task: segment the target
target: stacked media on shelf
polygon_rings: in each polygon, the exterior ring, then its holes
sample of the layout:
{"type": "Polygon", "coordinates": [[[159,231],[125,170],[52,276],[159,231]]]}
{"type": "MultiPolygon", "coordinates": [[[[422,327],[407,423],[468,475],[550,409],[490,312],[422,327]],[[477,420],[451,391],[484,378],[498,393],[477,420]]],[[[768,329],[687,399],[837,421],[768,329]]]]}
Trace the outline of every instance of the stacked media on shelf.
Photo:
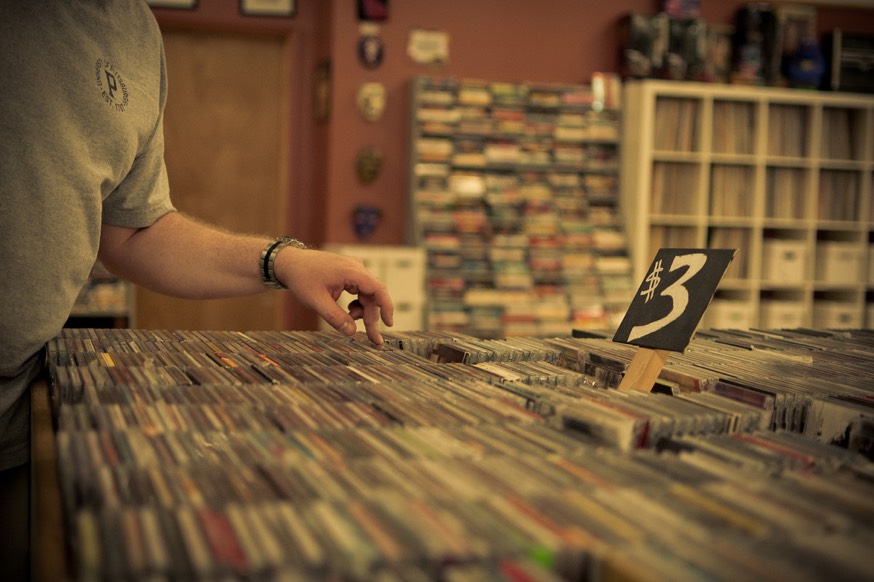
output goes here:
{"type": "Polygon", "coordinates": [[[619,90],[598,91],[611,84],[609,77],[589,86],[564,84],[522,84],[422,77],[415,79],[412,90],[410,242],[427,250],[427,329],[464,332],[478,337],[549,336],[568,334],[572,328],[615,329],[633,292],[624,230],[618,212],[619,90]]]}
{"type": "Polygon", "coordinates": [[[635,348],[596,337],[481,339],[453,332],[388,332],[386,346],[375,348],[362,334],[350,339],[328,332],[210,332],[69,329],[48,345],[47,357],[57,409],[56,444],[73,580],[119,579],[556,580],[658,579],[857,580],[871,578],[870,548],[874,535],[874,476],[870,371],[874,333],[798,330],[700,332],[684,354],[672,354],[658,383],[663,394],[616,391],[635,348]]]}

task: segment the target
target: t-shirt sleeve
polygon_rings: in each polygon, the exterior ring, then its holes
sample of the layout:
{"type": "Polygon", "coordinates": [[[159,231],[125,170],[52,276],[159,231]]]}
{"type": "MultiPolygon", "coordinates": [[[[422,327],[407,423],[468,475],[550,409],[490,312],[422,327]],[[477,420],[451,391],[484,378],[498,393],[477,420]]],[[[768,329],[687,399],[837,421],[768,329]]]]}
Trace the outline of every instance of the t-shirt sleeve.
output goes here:
{"type": "Polygon", "coordinates": [[[164,110],[167,97],[167,65],[159,29],[149,11],[151,30],[158,51],[155,110],[154,124],[149,135],[143,137],[143,142],[128,172],[117,186],[103,201],[103,213],[102,222],[110,225],[131,228],[140,228],[149,226],[162,216],[175,210],[171,200],[167,171],[164,158],[164,134],[163,130],[164,110]]]}
{"type": "Polygon", "coordinates": [[[164,157],[163,126],[161,118],[157,127],[146,146],[136,158],[129,172],[117,187],[103,202],[103,222],[111,225],[132,228],[140,228],[148,226],[167,213],[175,210],[170,197],[168,178],[164,157]]]}

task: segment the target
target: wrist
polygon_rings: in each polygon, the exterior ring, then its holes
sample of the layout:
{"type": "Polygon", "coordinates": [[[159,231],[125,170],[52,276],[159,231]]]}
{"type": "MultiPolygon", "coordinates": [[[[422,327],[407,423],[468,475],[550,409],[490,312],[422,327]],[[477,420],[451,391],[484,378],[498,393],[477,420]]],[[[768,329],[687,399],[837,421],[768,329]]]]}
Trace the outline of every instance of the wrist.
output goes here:
{"type": "Polygon", "coordinates": [[[263,284],[269,289],[274,289],[283,290],[288,288],[276,277],[275,268],[276,258],[281,250],[290,246],[300,249],[304,249],[308,248],[306,244],[292,237],[278,237],[266,245],[262,251],[259,260],[259,271],[263,284]]]}

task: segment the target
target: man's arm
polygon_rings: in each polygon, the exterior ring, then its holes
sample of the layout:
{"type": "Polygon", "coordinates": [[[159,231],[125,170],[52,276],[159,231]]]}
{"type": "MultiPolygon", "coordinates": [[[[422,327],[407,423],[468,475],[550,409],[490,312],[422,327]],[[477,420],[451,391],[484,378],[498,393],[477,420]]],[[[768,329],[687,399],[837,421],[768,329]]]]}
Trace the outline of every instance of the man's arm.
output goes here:
{"type": "MultiPolygon", "coordinates": [[[[269,238],[235,234],[202,223],[176,212],[170,212],[148,227],[137,229],[103,225],[98,257],[111,272],[147,288],[173,296],[196,299],[231,297],[254,294],[265,290],[259,270],[259,258],[269,238]]],[[[333,327],[348,336],[356,332],[354,319],[363,318],[368,336],[374,343],[383,343],[378,327],[380,318],[388,325],[392,324],[393,306],[386,287],[367,270],[359,259],[320,251],[287,247],[277,253],[274,267],[276,276],[302,304],[314,311],[333,327]],[[344,290],[359,297],[347,314],[335,302],[344,290]]]]}

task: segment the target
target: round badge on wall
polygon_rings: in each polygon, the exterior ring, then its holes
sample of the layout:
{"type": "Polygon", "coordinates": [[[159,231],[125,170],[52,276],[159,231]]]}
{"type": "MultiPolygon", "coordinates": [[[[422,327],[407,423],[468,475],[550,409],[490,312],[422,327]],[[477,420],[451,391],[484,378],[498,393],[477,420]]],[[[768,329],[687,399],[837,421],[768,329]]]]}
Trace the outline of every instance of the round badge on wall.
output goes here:
{"type": "Polygon", "coordinates": [[[356,162],[357,173],[359,180],[362,184],[368,184],[374,181],[379,174],[383,165],[384,155],[382,151],[376,147],[367,146],[359,150],[356,162]]]}
{"type": "Polygon", "coordinates": [[[382,117],[386,104],[386,90],[384,84],[377,82],[368,82],[360,85],[357,95],[356,100],[359,111],[364,118],[369,121],[376,121],[382,117]]]}
{"type": "Polygon", "coordinates": [[[352,213],[352,222],[355,233],[359,240],[365,240],[372,236],[379,225],[383,215],[382,209],[373,205],[362,204],[355,207],[352,213]]]}
{"type": "Polygon", "coordinates": [[[384,48],[382,39],[379,36],[371,34],[367,34],[360,37],[358,44],[358,55],[361,62],[366,68],[373,69],[379,66],[383,60],[384,48]]]}

